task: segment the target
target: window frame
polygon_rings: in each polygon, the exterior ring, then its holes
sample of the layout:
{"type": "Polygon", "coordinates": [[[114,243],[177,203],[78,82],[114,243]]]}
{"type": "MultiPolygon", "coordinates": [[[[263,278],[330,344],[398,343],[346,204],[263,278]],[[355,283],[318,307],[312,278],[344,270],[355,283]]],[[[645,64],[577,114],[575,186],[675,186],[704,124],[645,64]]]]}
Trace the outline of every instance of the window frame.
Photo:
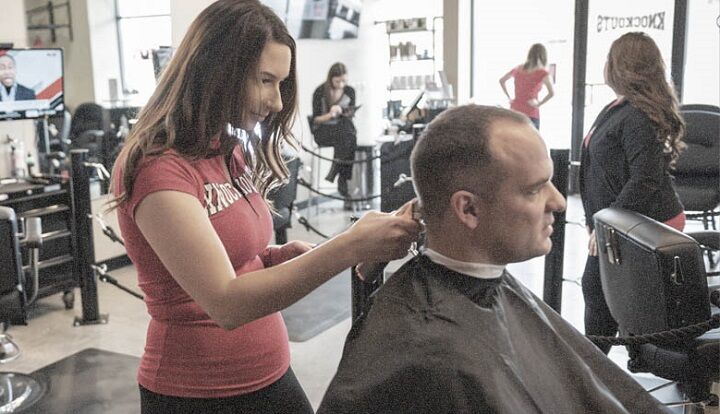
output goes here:
{"type": "Polygon", "coordinates": [[[123,0],[114,0],[114,10],[117,36],[119,65],[119,69],[121,81],[122,93],[125,97],[135,95],[139,93],[139,91],[129,89],[129,83],[127,77],[127,72],[125,66],[124,50],[122,24],[120,23],[124,20],[131,20],[157,18],[161,18],[166,17],[171,20],[171,14],[169,10],[167,14],[161,13],[155,13],[127,15],[121,15],[120,10],[120,2],[123,0]]]}

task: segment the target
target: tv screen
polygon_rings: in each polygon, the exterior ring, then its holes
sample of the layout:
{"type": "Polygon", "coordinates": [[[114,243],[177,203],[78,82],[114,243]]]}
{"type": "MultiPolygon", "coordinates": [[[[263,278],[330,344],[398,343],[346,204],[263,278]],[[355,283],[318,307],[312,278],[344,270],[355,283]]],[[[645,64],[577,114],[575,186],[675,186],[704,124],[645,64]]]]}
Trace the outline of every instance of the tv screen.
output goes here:
{"type": "MultiPolygon", "coordinates": [[[[285,20],[291,35],[299,39],[344,39],[357,38],[361,11],[361,0],[287,0],[286,7],[286,16],[285,20]]],[[[270,2],[275,4],[274,9],[282,12],[282,3],[278,0],[270,2]]]]}
{"type": "Polygon", "coordinates": [[[54,115],[64,110],[63,65],[63,53],[61,49],[6,49],[0,51],[0,120],[28,119],[54,115]]]}

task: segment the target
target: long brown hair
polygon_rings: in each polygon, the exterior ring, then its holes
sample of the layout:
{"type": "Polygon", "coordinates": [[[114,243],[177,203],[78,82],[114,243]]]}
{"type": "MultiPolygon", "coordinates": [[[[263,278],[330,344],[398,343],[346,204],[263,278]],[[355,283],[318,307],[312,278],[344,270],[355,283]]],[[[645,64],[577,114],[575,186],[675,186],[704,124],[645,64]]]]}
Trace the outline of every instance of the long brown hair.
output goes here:
{"type": "Polygon", "coordinates": [[[545,67],[547,63],[547,52],[545,47],[541,44],[537,43],[532,45],[528,52],[526,60],[523,66],[523,70],[528,70],[536,68],[545,67]]]}
{"type": "Polygon", "coordinates": [[[330,105],[332,104],[331,99],[331,91],[333,87],[332,79],[347,74],[347,69],[345,65],[341,62],[337,62],[332,65],[328,71],[327,77],[324,83],[324,93],[327,104],[330,105]]]}
{"type": "Polygon", "coordinates": [[[651,37],[641,32],[631,32],[623,35],[614,41],[608,54],[606,69],[606,77],[608,85],[618,94],[623,96],[634,106],[644,113],[657,128],[657,138],[663,145],[669,167],[674,164],[685,145],[682,141],[685,134],[685,122],[680,114],[678,100],[673,86],[667,81],[665,73],[665,65],[658,47],[651,37]]]}
{"type": "MultiPolygon", "coordinates": [[[[228,155],[238,143],[227,126],[239,126],[251,108],[247,108],[248,82],[256,73],[260,56],[265,45],[271,40],[288,46],[291,52],[290,76],[279,85],[283,109],[265,120],[261,126],[264,133],[260,144],[254,155],[257,159],[253,166],[255,185],[263,196],[280,180],[287,177],[288,171],[279,152],[283,142],[296,145],[290,129],[297,107],[296,46],[285,26],[273,11],[256,0],[218,0],[201,12],[193,22],[160,79],[156,90],[139,114],[137,123],[133,128],[119,157],[124,191],[112,201],[112,208],[128,200],[132,192],[137,169],[145,158],[162,154],[172,148],[190,161],[223,154],[228,155]]],[[[119,173],[116,167],[113,174],[119,173]]]]}

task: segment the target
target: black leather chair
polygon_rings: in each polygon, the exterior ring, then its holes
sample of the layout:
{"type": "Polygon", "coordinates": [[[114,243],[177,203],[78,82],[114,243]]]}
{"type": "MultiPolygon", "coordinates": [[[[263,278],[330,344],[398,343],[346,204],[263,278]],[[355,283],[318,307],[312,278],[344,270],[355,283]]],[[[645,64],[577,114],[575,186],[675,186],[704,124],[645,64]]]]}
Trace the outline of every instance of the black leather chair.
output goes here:
{"type": "Polygon", "coordinates": [[[687,212],[687,219],[702,220],[705,229],[717,229],[715,220],[720,214],[720,155],[720,107],[710,105],[693,104],[681,106],[681,111],[687,126],[685,141],[688,147],[681,154],[674,171],[675,181],[675,188],[687,212]]]}
{"type": "MultiPolygon", "coordinates": [[[[0,268],[3,269],[0,279],[0,364],[7,364],[18,358],[21,353],[20,348],[6,331],[10,323],[25,323],[25,313],[24,309],[27,303],[26,292],[27,288],[23,271],[18,236],[17,220],[13,209],[6,207],[0,207],[0,268]]],[[[0,372],[0,413],[20,412],[34,404],[44,395],[46,388],[44,384],[31,376],[13,372],[0,372]]]]}
{"type": "Polygon", "coordinates": [[[282,244],[287,243],[287,229],[292,226],[292,211],[297,192],[298,175],[301,164],[300,158],[295,158],[287,162],[287,167],[289,171],[288,181],[280,187],[272,190],[268,198],[272,201],[277,213],[273,215],[273,225],[275,233],[275,240],[276,244],[282,244]]]}
{"type": "Polygon", "coordinates": [[[83,132],[89,130],[107,130],[108,121],[103,107],[98,104],[90,102],[79,104],[72,115],[71,127],[69,136],[71,140],[77,137],[83,132]]]}
{"type": "MultiPolygon", "coordinates": [[[[707,275],[701,249],[696,239],[640,214],[617,208],[607,208],[595,214],[594,219],[597,237],[602,287],[610,312],[618,323],[621,336],[634,336],[662,332],[704,322],[711,318],[711,309],[719,310],[711,306],[707,275]]],[[[717,396],[710,394],[711,384],[720,380],[720,329],[714,329],[696,338],[677,338],[663,344],[655,343],[628,346],[629,356],[628,367],[631,372],[649,372],[657,376],[678,382],[690,402],[717,401],[717,396]]],[[[720,249],[720,232],[702,232],[703,243],[720,249]]]]}
{"type": "Polygon", "coordinates": [[[69,136],[71,148],[75,149],[80,148],[89,150],[89,161],[101,163],[107,167],[107,161],[109,149],[106,144],[106,135],[108,135],[108,127],[109,123],[107,113],[100,105],[93,103],[83,103],[78,106],[73,114],[69,136]]]}

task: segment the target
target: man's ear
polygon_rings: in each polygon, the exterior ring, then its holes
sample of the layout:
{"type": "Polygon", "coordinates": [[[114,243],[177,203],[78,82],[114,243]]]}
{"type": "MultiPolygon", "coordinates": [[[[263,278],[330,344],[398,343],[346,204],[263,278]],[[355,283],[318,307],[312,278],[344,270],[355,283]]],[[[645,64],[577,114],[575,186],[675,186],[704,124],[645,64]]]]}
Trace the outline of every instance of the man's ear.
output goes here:
{"type": "Polygon", "coordinates": [[[468,228],[472,230],[476,229],[480,224],[481,221],[478,196],[470,192],[463,190],[459,190],[452,194],[450,200],[450,207],[453,214],[458,220],[468,228]]]}

